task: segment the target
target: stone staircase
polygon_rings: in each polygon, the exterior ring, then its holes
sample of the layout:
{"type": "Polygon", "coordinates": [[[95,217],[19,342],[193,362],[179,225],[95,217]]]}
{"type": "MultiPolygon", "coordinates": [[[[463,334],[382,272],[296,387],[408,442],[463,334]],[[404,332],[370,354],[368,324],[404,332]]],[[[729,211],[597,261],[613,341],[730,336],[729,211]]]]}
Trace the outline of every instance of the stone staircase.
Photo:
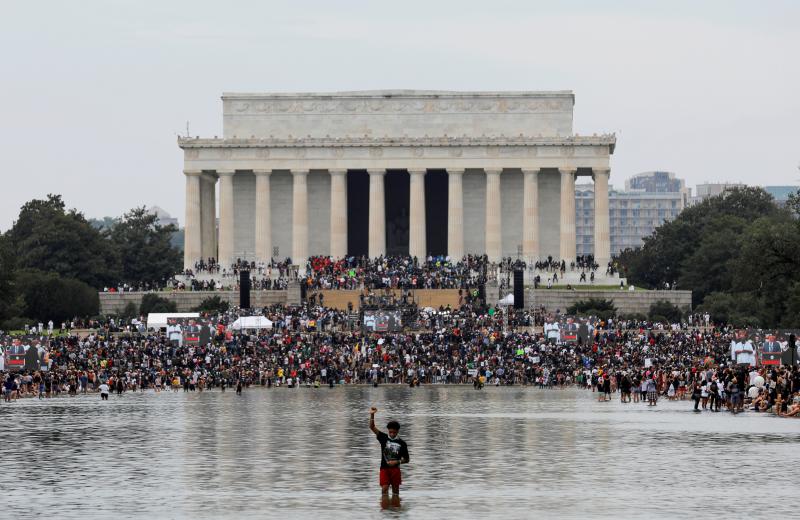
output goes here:
{"type": "MultiPolygon", "coordinates": [[[[412,291],[413,296],[419,308],[430,307],[435,308],[451,306],[452,308],[458,307],[459,301],[458,289],[417,289],[412,291]]],[[[324,306],[341,310],[346,310],[348,307],[348,303],[352,303],[353,309],[357,311],[360,307],[360,290],[317,290],[309,292],[308,296],[314,294],[324,296],[324,306]]],[[[393,289],[392,292],[400,299],[405,291],[398,289],[393,289]]]]}
{"type": "MultiPolygon", "coordinates": [[[[586,269],[586,281],[581,281],[580,278],[583,271],[579,269],[572,270],[568,269],[563,274],[559,271],[547,270],[526,269],[524,273],[525,286],[533,286],[535,277],[539,275],[541,279],[540,287],[546,287],[548,279],[552,279],[554,275],[558,275],[558,281],[554,281],[553,285],[560,286],[564,286],[569,284],[575,287],[608,286],[612,286],[618,288],[622,281],[624,285],[628,285],[626,279],[619,276],[618,272],[613,275],[608,275],[603,271],[599,270],[595,271],[595,280],[590,282],[591,272],[586,269]]],[[[506,273],[498,273],[498,280],[506,279],[506,273]]],[[[508,278],[513,285],[513,273],[510,273],[508,278]]]]}

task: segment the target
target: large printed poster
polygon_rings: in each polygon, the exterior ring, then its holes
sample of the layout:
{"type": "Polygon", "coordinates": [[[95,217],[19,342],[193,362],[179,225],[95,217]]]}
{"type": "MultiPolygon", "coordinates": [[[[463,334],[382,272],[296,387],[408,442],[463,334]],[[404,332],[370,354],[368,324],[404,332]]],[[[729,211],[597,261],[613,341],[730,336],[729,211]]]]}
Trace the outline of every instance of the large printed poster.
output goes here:
{"type": "Polygon", "coordinates": [[[32,372],[39,370],[48,370],[50,363],[49,353],[46,347],[46,339],[33,335],[25,336],[6,336],[0,337],[0,351],[2,351],[3,363],[3,370],[27,371],[32,372]]]}
{"type": "Polygon", "coordinates": [[[562,316],[555,320],[547,321],[544,325],[544,332],[547,339],[559,344],[587,344],[591,340],[594,329],[593,325],[587,319],[583,318],[566,317],[562,316]]]}
{"type": "Polygon", "coordinates": [[[764,329],[738,330],[731,346],[731,354],[732,360],[738,363],[747,362],[753,365],[775,366],[796,364],[800,364],[800,349],[795,343],[794,352],[790,347],[790,341],[794,336],[795,342],[800,330],[794,329],[769,330],[764,329]]]}
{"type": "Polygon", "coordinates": [[[402,320],[402,313],[398,310],[372,310],[370,311],[364,311],[363,320],[363,329],[372,332],[392,332],[401,331],[403,327],[402,320]]]}
{"type": "Polygon", "coordinates": [[[177,318],[167,318],[167,322],[166,333],[169,340],[182,346],[186,345],[191,346],[200,346],[207,345],[211,343],[216,333],[216,320],[207,318],[191,318],[179,317],[177,318]]]}

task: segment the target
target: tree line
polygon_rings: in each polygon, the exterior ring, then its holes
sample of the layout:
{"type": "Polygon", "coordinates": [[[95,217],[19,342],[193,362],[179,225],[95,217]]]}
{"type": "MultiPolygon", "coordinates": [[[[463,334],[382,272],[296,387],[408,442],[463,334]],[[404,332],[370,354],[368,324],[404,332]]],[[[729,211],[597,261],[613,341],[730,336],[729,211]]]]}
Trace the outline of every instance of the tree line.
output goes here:
{"type": "MultiPolygon", "coordinates": [[[[693,291],[693,307],[700,312],[709,312],[713,320],[740,326],[797,328],[800,323],[800,193],[791,196],[785,208],[779,208],[770,195],[760,188],[746,187],[731,190],[686,209],[673,221],[664,223],[645,239],[641,248],[624,250],[616,259],[623,274],[635,286],[653,289],[669,286],[693,291]]],[[[176,230],[174,226],[159,226],[155,215],[148,213],[144,207],[135,208],[101,227],[93,226],[77,209],[67,209],[60,195],[48,195],[46,199],[28,201],[22,208],[12,228],[0,236],[0,329],[12,330],[27,322],[52,320],[57,322],[96,315],[99,308],[98,291],[124,282],[135,286],[147,283],[162,286],[165,280],[181,269],[181,251],[171,243],[176,230]]]]}
{"type": "Polygon", "coordinates": [[[67,209],[60,195],[51,195],[44,199],[34,199],[23,205],[17,219],[9,230],[0,236],[0,330],[15,330],[27,323],[52,320],[57,323],[77,317],[90,317],[98,314],[99,304],[98,292],[121,283],[136,285],[147,283],[161,285],[182,268],[182,252],[170,243],[176,229],[174,225],[158,226],[156,215],[150,213],[143,207],[135,207],[102,229],[92,225],[77,209],[67,209]]]}
{"type": "Polygon", "coordinates": [[[800,200],[800,191],[790,197],[785,208],[778,207],[771,195],[757,187],[744,187],[731,190],[682,211],[677,218],[658,227],[651,236],[645,238],[642,248],[625,250],[617,258],[624,276],[634,285],[654,289],[668,286],[693,290],[693,307],[700,312],[709,312],[713,320],[742,327],[785,328],[800,328],[800,200]]]}

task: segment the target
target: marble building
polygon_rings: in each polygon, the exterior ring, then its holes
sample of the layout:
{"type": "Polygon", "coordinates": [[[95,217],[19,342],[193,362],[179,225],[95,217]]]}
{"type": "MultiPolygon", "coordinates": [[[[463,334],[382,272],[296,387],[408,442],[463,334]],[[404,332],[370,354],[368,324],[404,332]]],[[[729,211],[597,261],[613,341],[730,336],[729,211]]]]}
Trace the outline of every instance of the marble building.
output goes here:
{"type": "Polygon", "coordinates": [[[470,92],[389,90],[327,93],[223,93],[223,137],[181,137],[177,143],[183,151],[186,186],[185,267],[192,267],[199,258],[215,257],[225,266],[237,259],[258,260],[290,257],[297,263],[311,255],[411,254],[420,257],[440,253],[459,258],[466,254],[486,254],[492,259],[521,256],[528,260],[550,257],[569,260],[576,256],[575,181],[581,175],[594,180],[594,253],[601,266],[610,258],[608,195],[610,160],[616,144],[615,135],[578,136],[573,133],[573,92],[470,92]]]}

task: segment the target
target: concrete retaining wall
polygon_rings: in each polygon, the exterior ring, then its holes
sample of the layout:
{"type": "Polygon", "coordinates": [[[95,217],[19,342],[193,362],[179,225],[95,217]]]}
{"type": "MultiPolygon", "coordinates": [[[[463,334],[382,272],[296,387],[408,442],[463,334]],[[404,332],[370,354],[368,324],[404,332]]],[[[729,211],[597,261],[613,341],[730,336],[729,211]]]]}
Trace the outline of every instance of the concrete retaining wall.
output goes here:
{"type": "MultiPolygon", "coordinates": [[[[691,291],[650,291],[642,290],[632,291],[607,290],[609,291],[539,289],[526,291],[527,307],[543,305],[550,313],[558,310],[564,311],[578,300],[587,300],[591,298],[612,300],[621,315],[633,313],[647,314],[651,305],[660,300],[665,300],[685,310],[691,310],[691,291]]],[[[183,292],[162,292],[158,295],[176,303],[179,312],[190,311],[208,297],[218,296],[235,306],[239,305],[238,291],[187,291],[183,292]]],[[[131,292],[127,293],[100,293],[100,313],[106,315],[120,313],[129,302],[140,305],[145,292],[131,292]]],[[[437,308],[441,305],[450,305],[454,307],[458,305],[458,291],[453,289],[434,290],[414,290],[418,304],[422,307],[429,306],[437,308]]],[[[290,296],[289,291],[251,291],[251,306],[262,307],[279,303],[285,304],[291,300],[299,300],[299,286],[295,286],[290,296]]],[[[329,290],[331,291],[318,291],[325,295],[325,305],[345,310],[348,301],[352,301],[355,308],[359,307],[359,291],[329,290]]],[[[491,299],[497,288],[487,287],[487,296],[491,299]]],[[[396,291],[399,297],[401,291],[396,291]]]]}
{"type": "Polygon", "coordinates": [[[558,309],[563,312],[569,306],[580,300],[587,300],[591,298],[599,299],[612,300],[617,308],[618,313],[622,315],[633,313],[647,314],[652,304],[660,300],[668,301],[686,311],[691,310],[692,299],[690,291],[657,291],[640,290],[632,291],[610,290],[606,291],[541,289],[527,291],[526,298],[530,299],[533,295],[532,301],[525,300],[527,306],[538,306],[543,305],[550,313],[558,309]]]}
{"type": "MultiPolygon", "coordinates": [[[[187,291],[177,292],[158,292],[158,296],[174,302],[179,312],[188,312],[201,304],[204,299],[218,295],[222,300],[227,301],[233,306],[239,306],[239,291],[187,291]]],[[[101,315],[114,315],[122,311],[128,303],[134,303],[138,307],[141,303],[142,299],[146,292],[110,293],[99,293],[101,315]]],[[[285,304],[287,300],[287,291],[272,290],[268,291],[251,291],[251,307],[262,307],[279,303],[285,304]]]]}

